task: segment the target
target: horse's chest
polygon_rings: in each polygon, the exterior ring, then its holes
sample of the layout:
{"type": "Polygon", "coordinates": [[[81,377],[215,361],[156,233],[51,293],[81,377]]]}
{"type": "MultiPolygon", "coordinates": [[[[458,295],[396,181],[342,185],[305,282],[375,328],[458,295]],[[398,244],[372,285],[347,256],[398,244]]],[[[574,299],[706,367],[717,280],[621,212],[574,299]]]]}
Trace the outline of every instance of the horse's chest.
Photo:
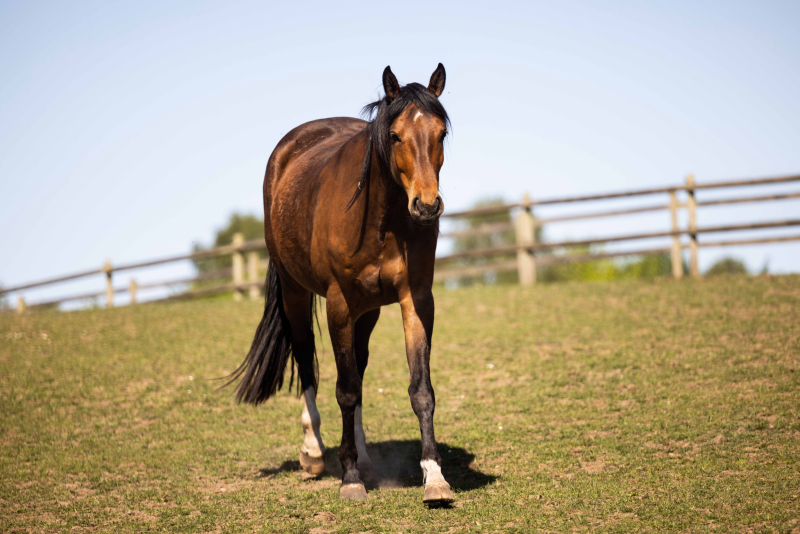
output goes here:
{"type": "Polygon", "coordinates": [[[378,294],[382,289],[381,271],[382,263],[378,263],[376,264],[371,264],[363,267],[355,278],[355,285],[362,291],[368,294],[378,294]]]}
{"type": "Polygon", "coordinates": [[[393,258],[382,257],[377,261],[361,267],[354,281],[354,286],[360,296],[375,301],[381,305],[397,302],[397,282],[404,277],[404,266],[401,262],[393,258]]]}

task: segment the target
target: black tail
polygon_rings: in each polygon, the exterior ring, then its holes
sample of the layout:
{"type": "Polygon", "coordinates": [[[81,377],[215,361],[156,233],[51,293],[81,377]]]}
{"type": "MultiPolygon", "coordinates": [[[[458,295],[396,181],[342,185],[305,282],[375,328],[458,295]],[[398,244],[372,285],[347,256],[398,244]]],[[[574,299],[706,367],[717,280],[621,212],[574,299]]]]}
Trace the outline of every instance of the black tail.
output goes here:
{"type": "Polygon", "coordinates": [[[294,359],[291,349],[291,328],[283,306],[282,290],[280,281],[272,260],[270,258],[265,291],[265,308],[263,316],[255,334],[250,350],[243,362],[230,376],[226,386],[242,377],[236,389],[237,401],[257,405],[265,401],[283,387],[284,370],[291,356],[292,361],[292,371],[290,389],[294,380],[294,359]]]}

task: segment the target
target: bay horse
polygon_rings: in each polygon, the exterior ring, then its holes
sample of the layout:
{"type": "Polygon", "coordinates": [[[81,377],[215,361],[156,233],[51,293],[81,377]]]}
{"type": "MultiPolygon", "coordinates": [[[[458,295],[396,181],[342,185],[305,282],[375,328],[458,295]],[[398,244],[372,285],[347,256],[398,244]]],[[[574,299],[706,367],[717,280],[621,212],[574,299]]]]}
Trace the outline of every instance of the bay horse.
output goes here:
{"type": "Polygon", "coordinates": [[[441,458],[436,449],[433,421],[435,398],[430,378],[430,354],[434,320],[433,277],[440,216],[445,207],[439,192],[439,173],[445,157],[443,145],[450,121],[439,99],[445,85],[446,71],[440,62],[426,87],[415,82],[401,87],[388,65],[382,74],[384,97],[364,107],[368,121],[344,117],[315,120],[298,126],[282,138],[269,158],[263,185],[265,239],[269,254],[265,310],[246,358],[230,378],[241,379],[236,390],[238,401],[259,405],[282,388],[285,368],[291,358],[291,388],[296,367],[304,404],[301,420],[305,436],[300,451],[300,465],[313,476],[324,472],[324,447],[319,430],[321,420],[315,404],[318,376],[313,327],[316,294],[325,297],[329,331],[337,369],[336,396],[341,412],[343,429],[339,455],[343,473],[339,494],[342,499],[367,499],[362,477],[371,468],[362,423],[362,383],[369,356],[368,343],[383,306],[400,302],[410,378],[408,393],[421,430],[424,503],[451,503],[455,498],[441,471],[441,458]]]}

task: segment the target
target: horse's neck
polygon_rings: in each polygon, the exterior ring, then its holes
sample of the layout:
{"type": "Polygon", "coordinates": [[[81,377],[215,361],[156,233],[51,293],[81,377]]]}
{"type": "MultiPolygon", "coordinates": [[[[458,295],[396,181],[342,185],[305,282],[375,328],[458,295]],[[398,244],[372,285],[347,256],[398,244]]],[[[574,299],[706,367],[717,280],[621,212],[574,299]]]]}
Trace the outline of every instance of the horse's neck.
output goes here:
{"type": "Polygon", "coordinates": [[[366,218],[369,223],[368,232],[377,231],[379,242],[383,242],[387,231],[391,230],[395,231],[398,226],[402,227],[401,219],[407,207],[406,195],[400,186],[395,182],[391,176],[386,176],[381,170],[377,160],[377,156],[373,154],[368,189],[369,202],[367,206],[368,214],[366,218]]]}

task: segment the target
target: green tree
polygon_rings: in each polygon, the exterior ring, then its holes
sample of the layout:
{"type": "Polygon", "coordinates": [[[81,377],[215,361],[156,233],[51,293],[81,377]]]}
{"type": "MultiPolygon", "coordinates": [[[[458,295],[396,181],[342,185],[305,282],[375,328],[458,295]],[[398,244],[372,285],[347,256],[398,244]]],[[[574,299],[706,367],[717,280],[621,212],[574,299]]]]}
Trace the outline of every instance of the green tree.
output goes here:
{"type": "MultiPolygon", "coordinates": [[[[662,253],[653,255],[635,256],[625,262],[608,258],[579,262],[549,265],[539,269],[539,280],[545,282],[604,280],[609,280],[671,276],[672,272],[670,253],[662,253]]],[[[584,247],[576,248],[568,252],[574,254],[586,254],[590,252],[602,252],[602,247],[584,247]]],[[[688,270],[684,265],[684,271],[688,270]]]]}
{"type": "MultiPolygon", "coordinates": [[[[454,250],[458,252],[482,248],[492,247],[514,243],[515,237],[513,230],[499,230],[493,232],[476,235],[456,237],[454,241],[454,250]]],[[[473,229],[483,225],[494,224],[511,223],[511,217],[508,211],[478,215],[471,215],[460,219],[456,231],[463,231],[473,229]]],[[[478,209],[502,205],[506,202],[501,198],[492,198],[479,201],[470,209],[478,209]]]]}
{"type": "Polygon", "coordinates": [[[723,257],[715,262],[706,272],[705,275],[710,276],[725,274],[750,274],[743,262],[732,257],[723,257]]]}
{"type": "MultiPolygon", "coordinates": [[[[217,230],[212,248],[230,244],[235,233],[242,233],[245,240],[264,238],[264,221],[252,214],[233,213],[230,217],[226,226],[217,230]]],[[[232,259],[230,255],[224,255],[213,258],[194,260],[194,264],[199,273],[203,274],[222,269],[230,268],[232,264],[232,259]]],[[[195,252],[208,249],[206,247],[197,244],[193,247],[195,252]]],[[[267,257],[266,249],[258,251],[261,258],[267,257]]]]}
{"type": "MultiPolygon", "coordinates": [[[[537,270],[537,281],[544,282],[588,281],[609,280],[618,278],[618,268],[614,261],[608,258],[578,262],[557,263],[540,266],[537,270]]],[[[600,246],[581,246],[572,248],[564,252],[565,255],[584,255],[602,250],[600,246]]]]}
{"type": "MultiPolygon", "coordinates": [[[[659,254],[640,256],[633,260],[622,264],[618,267],[621,278],[647,278],[672,276],[672,265],[670,253],[664,252],[659,254]]],[[[684,267],[684,272],[689,270],[684,267]]]]}

